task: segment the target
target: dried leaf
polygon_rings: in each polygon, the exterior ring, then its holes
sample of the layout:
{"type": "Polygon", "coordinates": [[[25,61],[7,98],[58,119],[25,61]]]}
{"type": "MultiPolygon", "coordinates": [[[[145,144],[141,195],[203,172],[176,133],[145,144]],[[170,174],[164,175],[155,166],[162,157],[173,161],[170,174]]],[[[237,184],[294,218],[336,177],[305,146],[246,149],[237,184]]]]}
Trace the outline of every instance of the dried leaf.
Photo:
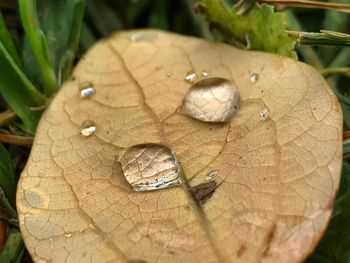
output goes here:
{"type": "Polygon", "coordinates": [[[29,160],[19,182],[17,197],[20,225],[27,248],[36,262],[194,262],[300,262],[311,252],[324,231],[330,216],[339,181],[342,158],[342,115],[337,101],[322,77],[311,67],[290,59],[265,53],[239,50],[227,45],[153,30],[122,32],[96,44],[74,70],[74,78],[66,83],[45,113],[40,123],[29,160]],[[185,180],[181,186],[146,192],[134,192],[123,175],[118,159],[126,147],[145,143],[161,143],[175,151],[182,165],[185,180]],[[200,72],[205,71],[209,76],[233,80],[240,91],[242,100],[240,108],[230,123],[208,123],[179,114],[177,110],[192,84],[183,79],[190,70],[202,79],[200,72]],[[96,132],[88,137],[80,135],[81,123],[91,119],[96,125],[96,132]],[[91,97],[82,98],[80,94],[81,83],[92,82],[96,91],[91,97]],[[209,176],[218,186],[200,190],[198,186],[205,186],[209,176]]]}

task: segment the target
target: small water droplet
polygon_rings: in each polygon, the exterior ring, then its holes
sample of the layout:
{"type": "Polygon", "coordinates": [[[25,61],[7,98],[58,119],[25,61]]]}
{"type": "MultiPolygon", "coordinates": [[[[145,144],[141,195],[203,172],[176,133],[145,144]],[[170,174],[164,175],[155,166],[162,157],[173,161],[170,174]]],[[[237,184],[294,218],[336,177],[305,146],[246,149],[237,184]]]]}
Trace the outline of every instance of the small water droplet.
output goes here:
{"type": "Polygon", "coordinates": [[[266,108],[262,110],[261,110],[259,114],[260,114],[260,119],[262,120],[266,120],[269,116],[269,112],[267,108],[266,108]]]}
{"type": "Polygon", "coordinates": [[[65,236],[66,237],[68,238],[72,236],[72,234],[70,233],[66,233],[65,236]]]}
{"type": "Polygon", "coordinates": [[[207,181],[209,181],[215,179],[215,178],[218,174],[218,170],[211,170],[213,171],[209,171],[207,174],[207,181]]]}
{"type": "Polygon", "coordinates": [[[86,137],[91,135],[95,133],[96,131],[96,126],[94,122],[90,120],[87,120],[83,122],[81,126],[81,135],[86,136],[86,137]]]}
{"type": "Polygon", "coordinates": [[[42,169],[38,171],[38,176],[41,177],[45,176],[45,170],[42,169]]]}
{"type": "Polygon", "coordinates": [[[130,37],[130,41],[133,42],[138,42],[138,41],[142,35],[140,32],[139,32],[132,34],[130,37]]]}
{"type": "Polygon", "coordinates": [[[185,77],[185,80],[191,83],[195,81],[197,78],[197,76],[195,72],[193,71],[191,71],[187,73],[185,77]]]}
{"type": "Polygon", "coordinates": [[[172,76],[172,73],[170,72],[166,72],[165,75],[168,79],[169,78],[172,76]]]}
{"type": "Polygon", "coordinates": [[[182,104],[179,110],[179,113],[207,122],[225,122],[229,121],[239,108],[241,99],[239,91],[232,81],[222,78],[207,78],[196,82],[198,83],[193,84],[183,99],[182,104]]]}
{"type": "Polygon", "coordinates": [[[182,172],[181,166],[174,151],[164,145],[152,143],[147,144],[141,144],[132,146],[126,149],[122,154],[119,160],[121,164],[123,173],[126,179],[131,185],[135,191],[146,191],[153,190],[175,186],[181,184],[181,180],[180,176],[182,172]],[[170,160],[165,163],[164,160],[170,160]],[[139,165],[142,164],[142,167],[139,165]]]}
{"type": "Polygon", "coordinates": [[[202,71],[202,76],[204,77],[208,77],[209,73],[206,71],[202,71]]]}
{"type": "Polygon", "coordinates": [[[84,83],[83,83],[80,88],[80,93],[81,97],[90,97],[96,93],[96,91],[92,83],[88,82],[84,83]]]}
{"type": "Polygon", "coordinates": [[[259,75],[256,73],[254,73],[250,75],[250,78],[251,82],[255,83],[253,82],[255,82],[259,79],[259,75]]]}

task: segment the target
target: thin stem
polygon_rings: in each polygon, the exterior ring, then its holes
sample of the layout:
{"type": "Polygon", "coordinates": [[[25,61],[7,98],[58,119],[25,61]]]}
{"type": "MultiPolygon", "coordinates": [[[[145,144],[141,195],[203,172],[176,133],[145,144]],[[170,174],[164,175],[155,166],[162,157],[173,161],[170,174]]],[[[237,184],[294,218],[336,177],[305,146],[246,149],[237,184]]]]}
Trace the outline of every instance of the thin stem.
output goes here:
{"type": "Polygon", "coordinates": [[[21,146],[31,146],[33,143],[33,137],[21,136],[14,135],[10,134],[0,133],[0,142],[4,143],[13,144],[21,146]]]}
{"type": "Polygon", "coordinates": [[[329,46],[339,45],[344,46],[350,46],[350,35],[331,31],[311,32],[288,31],[286,31],[286,32],[288,33],[289,37],[296,41],[297,43],[302,45],[329,46]]]}
{"type": "Polygon", "coordinates": [[[341,67],[337,68],[329,68],[323,69],[319,72],[324,76],[322,77],[327,78],[336,75],[344,75],[350,77],[350,68],[348,67],[341,67]]]}
{"type": "Polygon", "coordinates": [[[16,118],[17,114],[13,111],[9,109],[5,111],[0,113],[0,127],[2,127],[6,125],[16,118]]]}
{"type": "Polygon", "coordinates": [[[261,0],[258,2],[262,3],[271,4],[276,4],[293,7],[313,8],[326,9],[335,10],[340,12],[349,13],[350,13],[350,6],[349,4],[337,3],[332,3],[315,1],[301,0],[261,0]]]}
{"type": "MultiPolygon", "coordinates": [[[[313,66],[317,69],[321,69],[323,68],[323,64],[318,55],[313,47],[309,46],[303,46],[300,50],[301,53],[305,61],[309,64],[313,66]]],[[[293,12],[288,11],[288,20],[290,27],[299,31],[303,31],[304,30],[298,19],[294,14],[293,12]]]]}

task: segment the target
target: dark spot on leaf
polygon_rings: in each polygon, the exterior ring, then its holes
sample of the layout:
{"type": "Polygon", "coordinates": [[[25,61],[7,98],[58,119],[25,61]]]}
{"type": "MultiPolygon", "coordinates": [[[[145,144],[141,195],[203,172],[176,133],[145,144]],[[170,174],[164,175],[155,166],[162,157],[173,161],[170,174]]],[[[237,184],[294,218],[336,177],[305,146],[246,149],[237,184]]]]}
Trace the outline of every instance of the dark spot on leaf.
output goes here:
{"type": "Polygon", "coordinates": [[[207,200],[212,196],[215,191],[217,184],[215,181],[211,181],[209,182],[203,183],[193,187],[189,189],[189,190],[197,204],[200,206],[204,205],[207,200]]]}
{"type": "Polygon", "coordinates": [[[271,242],[272,242],[275,237],[276,232],[276,228],[277,228],[276,224],[273,224],[265,239],[264,244],[265,249],[263,251],[262,256],[267,256],[268,250],[269,252],[271,242]]]}
{"type": "Polygon", "coordinates": [[[168,254],[174,255],[176,253],[174,251],[170,250],[169,249],[168,254]]]}
{"type": "Polygon", "coordinates": [[[129,260],[128,263],[147,263],[147,261],[140,259],[131,259],[133,260],[129,260]]]}
{"type": "Polygon", "coordinates": [[[241,245],[237,251],[237,257],[241,257],[243,254],[244,253],[246,252],[247,248],[248,247],[244,244],[241,244],[241,245]]]}

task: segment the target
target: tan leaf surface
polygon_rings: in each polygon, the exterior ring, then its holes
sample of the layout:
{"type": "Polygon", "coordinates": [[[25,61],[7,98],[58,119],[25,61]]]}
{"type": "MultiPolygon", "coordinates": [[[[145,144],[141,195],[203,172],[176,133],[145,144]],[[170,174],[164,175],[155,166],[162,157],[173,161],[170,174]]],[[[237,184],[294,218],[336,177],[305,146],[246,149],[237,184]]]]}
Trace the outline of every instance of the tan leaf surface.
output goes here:
{"type": "Polygon", "coordinates": [[[151,30],[119,33],[95,45],[76,67],[73,78],[65,84],[45,113],[40,123],[30,157],[19,183],[17,201],[21,229],[27,247],[35,262],[280,262],[300,262],[309,254],[321,236],[329,219],[339,181],[342,157],[342,116],[336,99],[321,76],[309,66],[286,58],[264,53],[243,51],[223,44],[151,30]],[[134,192],[123,176],[120,165],[116,160],[125,147],[143,143],[160,143],[171,147],[180,159],[187,182],[181,186],[148,192],[134,192]],[[179,114],[177,110],[191,84],[183,79],[189,71],[195,71],[199,80],[204,69],[211,76],[233,80],[241,92],[242,102],[239,110],[230,123],[207,123],[179,114]],[[96,133],[88,137],[80,135],[80,126],[86,119],[96,123],[96,133]],[[79,91],[80,83],[92,82],[97,92],[89,98],[81,98],[79,91]]]}

